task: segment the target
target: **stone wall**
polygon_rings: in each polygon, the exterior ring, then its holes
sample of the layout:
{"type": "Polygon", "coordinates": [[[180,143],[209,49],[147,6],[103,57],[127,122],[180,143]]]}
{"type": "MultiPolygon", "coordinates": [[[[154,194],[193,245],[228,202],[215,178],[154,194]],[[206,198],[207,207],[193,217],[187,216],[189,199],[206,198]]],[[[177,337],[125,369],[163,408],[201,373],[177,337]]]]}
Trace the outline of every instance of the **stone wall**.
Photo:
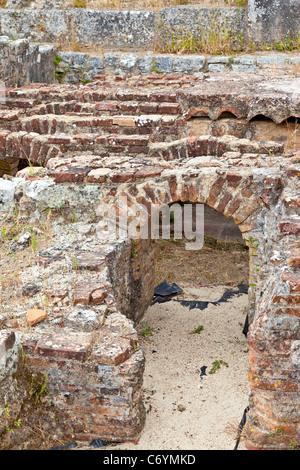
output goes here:
{"type": "MultiPolygon", "coordinates": [[[[68,9],[16,9],[5,9],[1,11],[0,32],[4,35],[12,35],[18,38],[27,38],[35,42],[61,42],[67,46],[75,43],[84,46],[89,46],[93,49],[101,48],[105,50],[115,51],[124,50],[152,50],[157,40],[162,33],[162,28],[178,28],[190,29],[193,34],[199,33],[201,26],[205,29],[215,27],[213,9],[181,7],[181,8],[161,9],[157,12],[153,10],[143,10],[111,11],[91,10],[82,8],[68,9]]],[[[216,13],[218,22],[226,24],[226,28],[236,30],[236,36],[241,34],[245,37],[246,31],[245,12],[244,8],[219,8],[216,13]]]]}
{"type": "Polygon", "coordinates": [[[54,68],[54,62],[55,50],[53,46],[47,45],[30,44],[29,39],[24,39],[10,40],[8,36],[0,36],[0,79],[7,87],[22,86],[34,82],[49,83],[53,83],[55,75],[54,68]]]}
{"type": "Polygon", "coordinates": [[[299,33],[299,0],[249,0],[247,4],[238,7],[234,4],[211,5],[207,2],[202,6],[189,5],[154,9],[145,9],[144,5],[138,9],[131,3],[126,4],[118,11],[114,10],[106,11],[92,4],[87,8],[71,8],[58,2],[22,2],[10,1],[5,9],[1,9],[0,34],[15,37],[19,39],[26,38],[34,42],[45,42],[60,43],[70,47],[74,44],[95,49],[100,48],[111,51],[128,50],[151,50],[161,40],[162,36],[170,36],[172,32],[187,32],[194,37],[211,34],[216,40],[229,31],[234,43],[238,45],[238,49],[249,41],[260,44],[276,42],[297,37],[299,33]]]}
{"type": "Polygon", "coordinates": [[[42,82],[49,83],[55,80],[54,76],[63,83],[85,83],[100,74],[124,74],[129,73],[146,74],[153,73],[202,74],[218,71],[255,71],[267,67],[281,67],[294,73],[299,73],[299,53],[283,54],[270,52],[235,55],[235,51],[242,52],[250,43],[271,47],[269,43],[280,43],[285,36],[286,41],[298,38],[299,8],[298,0],[283,2],[276,0],[272,1],[272,7],[261,0],[253,0],[243,7],[218,5],[214,8],[207,6],[185,6],[154,9],[137,9],[104,11],[100,9],[61,7],[61,2],[31,3],[10,1],[5,8],[0,10],[0,32],[3,36],[0,60],[0,78],[10,86],[21,85],[32,82],[42,82]],[[197,53],[181,54],[180,49],[164,48],[166,44],[182,40],[186,33],[192,38],[211,37],[212,50],[201,54],[197,53]],[[218,47],[225,37],[229,47],[219,55],[218,47]]]}
{"type": "Polygon", "coordinates": [[[279,42],[283,39],[293,38],[299,36],[300,10],[300,0],[248,0],[249,34],[252,41],[258,43],[270,42],[272,41],[279,42]]]}
{"type": "Polygon", "coordinates": [[[253,72],[270,68],[279,68],[283,71],[292,75],[299,74],[300,66],[300,58],[298,53],[285,54],[273,51],[249,54],[241,54],[234,57],[227,55],[203,55],[195,54],[189,55],[161,54],[149,52],[145,54],[114,52],[109,52],[102,54],[97,54],[82,52],[74,52],[57,50],[55,71],[57,80],[63,83],[85,83],[92,80],[97,75],[113,74],[117,75],[134,74],[146,75],[151,73],[159,75],[164,73],[196,75],[201,77],[211,72],[253,72]]]}

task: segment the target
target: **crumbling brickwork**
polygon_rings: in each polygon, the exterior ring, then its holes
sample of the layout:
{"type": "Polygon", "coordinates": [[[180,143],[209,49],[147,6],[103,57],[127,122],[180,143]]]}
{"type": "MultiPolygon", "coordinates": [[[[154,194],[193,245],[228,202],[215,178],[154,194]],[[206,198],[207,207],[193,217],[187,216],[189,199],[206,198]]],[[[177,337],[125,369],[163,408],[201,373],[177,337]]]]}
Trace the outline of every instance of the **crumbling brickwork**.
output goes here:
{"type": "MultiPolygon", "coordinates": [[[[6,108],[1,110],[1,163],[5,176],[0,185],[2,217],[7,217],[13,207],[26,219],[36,218],[45,223],[50,210],[54,215],[51,246],[36,255],[34,262],[39,271],[32,279],[40,291],[60,300],[66,309],[63,318],[56,318],[51,309],[45,322],[36,326],[20,339],[31,367],[49,375],[49,386],[56,404],[70,416],[78,439],[95,436],[113,440],[136,440],[141,432],[144,416],[141,392],[144,359],[134,326],[150,303],[153,290],[153,254],[150,241],[108,241],[96,225],[102,220],[96,210],[103,202],[116,207],[120,196],[126,196],[127,205],[143,205],[151,215],[151,207],[180,201],[206,204],[234,220],[248,245],[250,253],[249,304],[250,327],[248,337],[250,352],[249,378],[251,389],[247,447],[251,449],[287,449],[292,441],[299,446],[299,174],[299,156],[296,149],[279,140],[260,141],[246,138],[251,119],[260,115],[268,116],[276,125],[300,116],[300,97],[296,80],[259,75],[212,77],[206,81],[194,76],[102,77],[84,86],[38,85],[8,90],[6,108]],[[192,121],[203,116],[216,123],[225,112],[244,122],[245,134],[237,136],[218,131],[217,135],[194,135],[192,121]],[[65,220],[73,214],[72,223],[65,220]]],[[[8,355],[13,324],[4,318],[3,349],[8,355]]],[[[22,273],[25,280],[32,271],[22,273]]]]}

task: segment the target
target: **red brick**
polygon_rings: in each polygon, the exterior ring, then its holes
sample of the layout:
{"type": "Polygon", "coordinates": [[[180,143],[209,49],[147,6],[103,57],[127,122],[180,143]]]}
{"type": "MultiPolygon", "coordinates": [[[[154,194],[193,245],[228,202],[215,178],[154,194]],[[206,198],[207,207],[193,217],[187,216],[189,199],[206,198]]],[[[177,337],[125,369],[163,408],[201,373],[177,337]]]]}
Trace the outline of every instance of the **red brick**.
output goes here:
{"type": "Polygon", "coordinates": [[[276,308],[274,312],[275,313],[279,315],[290,315],[300,318],[300,306],[295,306],[295,308],[290,307],[282,308],[276,308]]]}
{"type": "Polygon", "coordinates": [[[170,177],[168,182],[170,191],[171,199],[174,201],[179,200],[179,196],[177,194],[177,182],[176,177],[175,175],[170,177]]]}
{"type": "Polygon", "coordinates": [[[159,176],[162,172],[164,168],[162,167],[146,167],[143,169],[137,170],[135,173],[135,178],[141,178],[154,177],[159,176]]]}
{"type": "Polygon", "coordinates": [[[294,249],[296,250],[292,250],[292,251],[289,258],[289,262],[288,262],[291,267],[299,268],[300,266],[300,250],[294,249]]]}
{"type": "Polygon", "coordinates": [[[109,127],[113,125],[113,119],[109,117],[104,117],[102,118],[94,118],[91,123],[92,126],[95,127],[109,127]]]}
{"type": "Polygon", "coordinates": [[[143,186],[143,189],[147,195],[151,200],[154,204],[159,204],[159,201],[156,196],[154,191],[150,186],[149,184],[145,184],[147,185],[143,186]]]}
{"type": "Polygon", "coordinates": [[[135,178],[134,177],[135,172],[136,171],[128,169],[130,170],[122,170],[114,172],[111,173],[108,177],[112,182],[119,183],[126,182],[131,180],[135,178]]]}
{"type": "Polygon", "coordinates": [[[151,94],[151,99],[152,103],[153,101],[163,103],[176,103],[176,95],[174,92],[170,92],[166,91],[167,92],[155,92],[151,94]]]}
{"type": "Polygon", "coordinates": [[[255,391],[256,388],[264,390],[286,392],[297,392],[298,390],[298,386],[297,382],[289,382],[285,380],[272,380],[274,381],[269,380],[269,381],[261,379],[257,377],[256,377],[252,380],[251,381],[252,387],[255,391]]]}
{"type": "Polygon", "coordinates": [[[72,359],[82,361],[86,359],[92,339],[92,335],[86,332],[82,333],[73,332],[73,331],[62,328],[49,330],[47,332],[38,342],[36,350],[39,355],[45,357],[72,359]]]}
{"type": "Polygon", "coordinates": [[[117,111],[118,109],[119,102],[116,100],[113,100],[109,101],[105,101],[98,103],[96,103],[96,109],[100,111],[117,111]]]}
{"type": "Polygon", "coordinates": [[[145,113],[153,113],[153,114],[157,112],[158,110],[158,104],[156,103],[149,103],[145,102],[147,103],[141,103],[139,106],[140,112],[145,113]]]}
{"type": "Polygon", "coordinates": [[[18,119],[20,114],[20,110],[9,110],[1,109],[0,112],[0,120],[5,121],[11,121],[16,120],[18,119]]]}
{"type": "Polygon", "coordinates": [[[138,102],[134,101],[127,101],[119,103],[118,108],[122,111],[126,113],[129,112],[134,112],[134,113],[138,111],[138,102]]]}
{"type": "Polygon", "coordinates": [[[41,322],[47,318],[47,314],[45,311],[38,309],[31,309],[27,311],[26,316],[27,323],[29,326],[33,326],[41,322]]]}
{"type": "Polygon", "coordinates": [[[106,290],[102,289],[96,289],[91,295],[91,302],[96,305],[101,304],[103,303],[108,294],[106,290]]]}
{"type": "Polygon", "coordinates": [[[35,118],[31,119],[31,125],[32,131],[40,134],[41,133],[40,122],[38,118],[35,118]]]}
{"type": "Polygon", "coordinates": [[[217,211],[222,212],[226,209],[225,208],[231,199],[232,197],[231,193],[230,193],[226,191],[222,197],[218,204],[215,208],[217,211]]]}
{"type": "Polygon", "coordinates": [[[71,168],[70,169],[63,171],[56,171],[54,180],[56,184],[62,183],[66,183],[66,182],[70,183],[83,182],[85,175],[92,169],[88,168],[84,170],[86,171],[81,171],[81,169],[77,169],[71,168]]]}
{"type": "Polygon", "coordinates": [[[223,177],[219,177],[212,186],[210,191],[209,196],[207,200],[207,204],[211,206],[214,206],[225,182],[225,180],[223,177]]]}
{"type": "Polygon", "coordinates": [[[284,234],[289,235],[295,235],[300,233],[300,219],[298,218],[294,218],[296,219],[292,219],[284,220],[280,221],[279,226],[280,231],[284,234]]]}
{"type": "Polygon", "coordinates": [[[108,138],[108,142],[113,145],[134,146],[144,146],[148,145],[149,140],[147,136],[140,135],[126,136],[121,135],[118,135],[108,138]]]}
{"type": "Polygon", "coordinates": [[[197,192],[197,190],[195,186],[191,184],[189,187],[189,201],[192,202],[196,202],[198,197],[197,192]]]}
{"type": "Polygon", "coordinates": [[[69,144],[71,140],[71,136],[70,135],[62,134],[56,134],[48,137],[49,144],[50,143],[57,144],[69,144]]]}
{"type": "Polygon", "coordinates": [[[30,157],[29,155],[30,162],[35,163],[35,162],[39,162],[39,154],[41,146],[41,142],[38,140],[34,140],[32,143],[31,148],[30,157]]]}
{"type": "Polygon", "coordinates": [[[287,305],[299,305],[300,303],[300,295],[293,294],[291,295],[286,295],[288,296],[280,295],[275,295],[272,300],[273,305],[274,304],[287,305]]]}
{"type": "Polygon", "coordinates": [[[241,180],[242,179],[241,175],[236,173],[230,172],[228,172],[226,176],[227,181],[228,181],[230,186],[232,186],[236,187],[241,180]]]}
{"type": "Polygon", "coordinates": [[[158,107],[158,111],[159,113],[168,114],[177,114],[180,112],[180,108],[179,104],[175,103],[160,103],[158,107]]]}

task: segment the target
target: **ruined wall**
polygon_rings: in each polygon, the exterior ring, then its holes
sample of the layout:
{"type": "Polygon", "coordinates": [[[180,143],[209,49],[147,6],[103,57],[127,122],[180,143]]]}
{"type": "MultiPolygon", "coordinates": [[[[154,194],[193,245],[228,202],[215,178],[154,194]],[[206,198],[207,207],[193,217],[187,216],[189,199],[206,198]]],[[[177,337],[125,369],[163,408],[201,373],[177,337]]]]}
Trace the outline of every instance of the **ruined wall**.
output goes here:
{"type": "Polygon", "coordinates": [[[35,42],[45,42],[60,43],[67,47],[76,44],[94,49],[115,50],[150,50],[173,33],[188,32],[191,37],[212,36],[216,42],[229,33],[238,51],[251,41],[259,44],[279,42],[284,38],[297,38],[299,31],[299,0],[252,0],[240,5],[236,2],[201,2],[195,6],[191,4],[162,8],[163,4],[158,4],[158,8],[154,9],[142,3],[132,2],[124,3],[118,12],[115,8],[110,11],[96,2],[90,2],[86,8],[74,8],[73,2],[18,2],[13,0],[8,2],[5,9],[1,9],[0,34],[19,38],[26,38],[35,42]]]}
{"type": "MultiPolygon", "coordinates": [[[[195,8],[184,7],[180,8],[161,9],[157,12],[151,9],[110,11],[105,11],[81,8],[65,9],[9,9],[1,10],[0,32],[4,35],[13,35],[18,38],[27,38],[35,42],[60,42],[66,46],[76,43],[82,46],[89,46],[93,49],[101,48],[105,50],[118,51],[123,48],[129,50],[152,50],[157,40],[165,29],[180,27],[190,29],[194,35],[200,32],[200,24],[205,29],[214,25],[214,10],[206,8],[195,8]]],[[[238,35],[243,34],[246,25],[243,21],[244,9],[236,8],[221,8],[217,10],[217,21],[225,23],[228,29],[234,27],[238,35]]]]}
{"type": "MultiPolygon", "coordinates": [[[[39,10],[2,10],[1,15],[1,33],[27,36],[34,41],[55,41],[69,33],[66,41],[79,40],[85,45],[111,47],[112,33],[117,51],[91,57],[82,53],[74,53],[69,71],[68,53],[58,65],[64,73],[81,79],[81,67],[88,62],[88,80],[95,72],[122,71],[115,78],[98,77],[98,81],[80,87],[69,85],[37,86],[8,90],[0,121],[0,173],[6,177],[0,181],[1,218],[14,227],[16,213],[25,222],[47,225],[51,219],[53,232],[47,247],[35,251],[31,265],[22,265],[22,281],[15,290],[17,301],[12,307],[9,289],[2,291],[4,310],[1,315],[0,355],[1,409],[13,401],[16,417],[23,398],[16,395],[15,373],[17,361],[16,351],[22,347],[32,371],[48,375],[48,386],[56,406],[69,416],[78,439],[97,437],[135,441],[141,431],[144,421],[141,387],[144,361],[133,322],[141,318],[151,298],[153,273],[153,254],[150,242],[110,241],[97,232],[96,207],[103,201],[115,204],[119,195],[126,195],[130,204],[143,204],[149,209],[153,205],[179,201],[204,203],[234,220],[250,248],[249,329],[251,402],[248,449],[287,449],[292,441],[299,445],[299,225],[299,161],[297,140],[289,146],[288,126],[277,141],[272,140],[274,126],[283,126],[287,119],[299,120],[299,80],[260,75],[234,75],[239,67],[258,66],[258,61],[244,57],[239,63],[226,57],[211,59],[162,56],[159,60],[126,52],[120,56],[119,49],[153,47],[157,24],[154,12],[100,12],[51,9],[39,10]],[[26,308],[33,310],[41,302],[40,295],[47,295],[46,316],[36,325],[27,323],[23,292],[27,292],[26,308]],[[256,136],[250,120],[267,116],[274,125],[262,140],[256,136]],[[143,69],[148,74],[154,66],[168,72],[188,71],[194,75],[180,77],[158,73],[143,77],[127,77],[125,73],[143,69]],[[235,67],[230,77],[213,75],[214,71],[224,71],[235,67]],[[208,77],[201,76],[206,66],[212,74],[208,77]],[[221,115],[232,116],[224,125],[221,115]]],[[[9,84],[46,80],[46,73],[31,66],[26,50],[39,51],[22,38],[13,44],[6,37],[3,50],[11,54],[9,84]],[[26,65],[26,71],[14,66],[18,59],[6,46],[18,50],[26,65]]],[[[160,11],[166,25],[172,27],[185,24],[192,28],[204,12],[183,8],[160,11]]],[[[244,10],[224,11],[245,32],[244,10]]],[[[0,427],[6,427],[2,413],[0,427]]]]}
{"type": "Polygon", "coordinates": [[[249,35],[252,41],[259,43],[265,42],[269,43],[273,41],[278,42],[285,38],[285,39],[298,37],[299,33],[300,15],[300,0],[248,0],[249,35]]]}
{"type": "Polygon", "coordinates": [[[37,44],[30,44],[29,39],[22,39],[10,40],[8,36],[0,36],[0,77],[6,86],[14,87],[15,86],[21,86],[36,82],[45,83],[53,83],[55,78],[54,65],[54,60],[55,50],[53,46],[40,46],[37,44]]]}
{"type": "Polygon", "coordinates": [[[252,0],[247,4],[237,7],[235,2],[229,3],[220,2],[214,7],[207,2],[196,6],[190,5],[153,9],[146,9],[130,3],[119,10],[105,11],[92,3],[86,8],[71,8],[58,2],[8,2],[6,8],[0,9],[0,32],[4,37],[2,43],[14,37],[15,43],[9,42],[9,55],[7,51],[8,44],[2,51],[3,63],[10,63],[5,73],[0,71],[0,79],[5,82],[10,78],[8,84],[13,86],[33,82],[53,82],[55,78],[63,83],[85,83],[92,80],[95,75],[111,73],[116,74],[136,73],[141,74],[157,73],[196,74],[201,75],[209,72],[238,71],[254,71],[265,67],[280,66],[290,70],[294,74],[299,65],[299,56],[296,51],[299,19],[299,1],[281,2],[275,0],[271,4],[252,0]],[[288,41],[293,40],[295,53],[287,54],[276,54],[274,43],[281,43],[284,38],[288,41]],[[185,44],[190,41],[202,41],[206,45],[200,53],[191,49],[182,54],[185,44]],[[235,55],[235,51],[247,53],[250,43],[268,47],[268,52],[254,52],[235,55]],[[52,44],[56,52],[52,52],[45,44],[52,44]],[[31,45],[26,45],[21,39],[29,40],[31,45]],[[55,55],[55,72],[52,68],[55,55]]]}
{"type": "MultiPolygon", "coordinates": [[[[298,306],[299,276],[296,269],[299,264],[299,218],[296,214],[299,203],[297,196],[299,166],[296,159],[274,155],[270,167],[267,155],[256,155],[231,151],[218,157],[217,173],[214,158],[202,156],[203,167],[197,166],[197,156],[190,156],[186,164],[174,170],[166,168],[156,178],[146,175],[125,181],[88,184],[68,183],[54,183],[53,178],[28,176],[6,182],[8,197],[2,199],[6,208],[16,205],[19,214],[25,218],[39,217],[41,223],[47,216],[46,208],[55,201],[70,201],[70,212],[74,213],[77,201],[77,222],[66,223],[67,205],[63,216],[61,207],[56,210],[62,214],[53,223],[53,237],[49,248],[36,254],[36,274],[25,266],[22,275],[24,281],[31,275],[30,280],[40,288],[40,294],[51,289],[53,298],[60,296],[66,309],[63,317],[56,317],[50,304],[47,320],[29,329],[19,338],[31,370],[48,376],[48,386],[56,406],[69,417],[77,439],[87,440],[95,436],[110,440],[136,440],[144,425],[141,389],[144,360],[133,325],[116,310],[120,303],[114,299],[114,282],[109,275],[111,259],[116,257],[119,268],[114,274],[123,283],[122,292],[130,292],[132,278],[128,272],[128,249],[124,243],[104,243],[100,232],[96,238],[93,226],[88,221],[91,202],[96,201],[99,192],[115,204],[120,194],[127,194],[128,200],[150,205],[155,201],[165,202],[185,201],[206,203],[233,219],[238,225],[250,248],[250,279],[251,323],[248,338],[250,350],[250,382],[252,390],[248,428],[248,448],[288,449],[292,440],[297,446],[299,441],[299,411],[297,407],[299,396],[299,310],[298,306]],[[259,169],[253,165],[254,158],[259,169]],[[280,435],[275,431],[282,428],[280,435]],[[103,291],[107,294],[103,301],[103,291]]],[[[13,329],[14,315],[4,320],[4,344],[13,329]]],[[[127,295],[131,316],[136,306],[134,299],[127,295]]],[[[133,282],[133,290],[140,298],[144,290],[138,290],[133,282]]],[[[18,320],[20,326],[25,319],[19,313],[18,320]]],[[[14,305],[15,314],[22,309],[14,305]]],[[[11,344],[2,350],[9,351],[11,344]]]]}
{"type": "Polygon", "coordinates": [[[96,76],[108,74],[122,75],[129,74],[138,74],[145,75],[153,73],[159,75],[165,73],[195,75],[201,77],[212,72],[253,72],[271,68],[279,68],[294,75],[300,67],[300,56],[295,53],[286,54],[277,52],[259,52],[252,54],[240,54],[235,57],[231,55],[214,55],[192,54],[179,55],[173,54],[161,54],[150,51],[146,53],[126,52],[109,52],[98,54],[83,52],[73,52],[57,49],[55,72],[57,80],[63,83],[85,83],[92,80],[96,76]]]}

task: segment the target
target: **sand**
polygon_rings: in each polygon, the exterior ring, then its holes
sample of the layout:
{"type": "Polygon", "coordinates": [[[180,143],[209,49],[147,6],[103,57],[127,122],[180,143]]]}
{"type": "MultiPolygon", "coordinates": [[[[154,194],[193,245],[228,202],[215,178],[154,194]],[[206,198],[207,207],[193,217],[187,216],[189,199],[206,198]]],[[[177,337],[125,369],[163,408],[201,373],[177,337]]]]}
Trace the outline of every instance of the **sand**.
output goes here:
{"type": "MultiPolygon", "coordinates": [[[[150,327],[151,334],[145,337],[140,334],[140,343],[145,353],[146,363],[144,378],[144,398],[146,417],[145,427],[137,444],[128,443],[105,447],[106,450],[114,449],[141,450],[233,450],[236,442],[236,433],[244,411],[249,403],[250,389],[248,379],[248,350],[245,336],[242,331],[245,319],[245,308],[248,302],[248,294],[237,294],[227,302],[217,305],[209,304],[206,309],[190,309],[173,300],[163,303],[158,303],[149,307],[141,324],[137,325],[137,331],[141,333],[150,327]],[[213,373],[209,373],[212,369],[214,361],[219,361],[220,368],[213,373]],[[199,333],[190,333],[200,325],[204,328],[199,333]],[[206,366],[206,375],[199,377],[202,366],[206,366]]],[[[176,299],[214,301],[220,299],[226,288],[221,286],[211,286],[196,288],[184,288],[184,294],[176,299]]],[[[245,441],[241,440],[237,450],[245,450],[245,441]]]]}

